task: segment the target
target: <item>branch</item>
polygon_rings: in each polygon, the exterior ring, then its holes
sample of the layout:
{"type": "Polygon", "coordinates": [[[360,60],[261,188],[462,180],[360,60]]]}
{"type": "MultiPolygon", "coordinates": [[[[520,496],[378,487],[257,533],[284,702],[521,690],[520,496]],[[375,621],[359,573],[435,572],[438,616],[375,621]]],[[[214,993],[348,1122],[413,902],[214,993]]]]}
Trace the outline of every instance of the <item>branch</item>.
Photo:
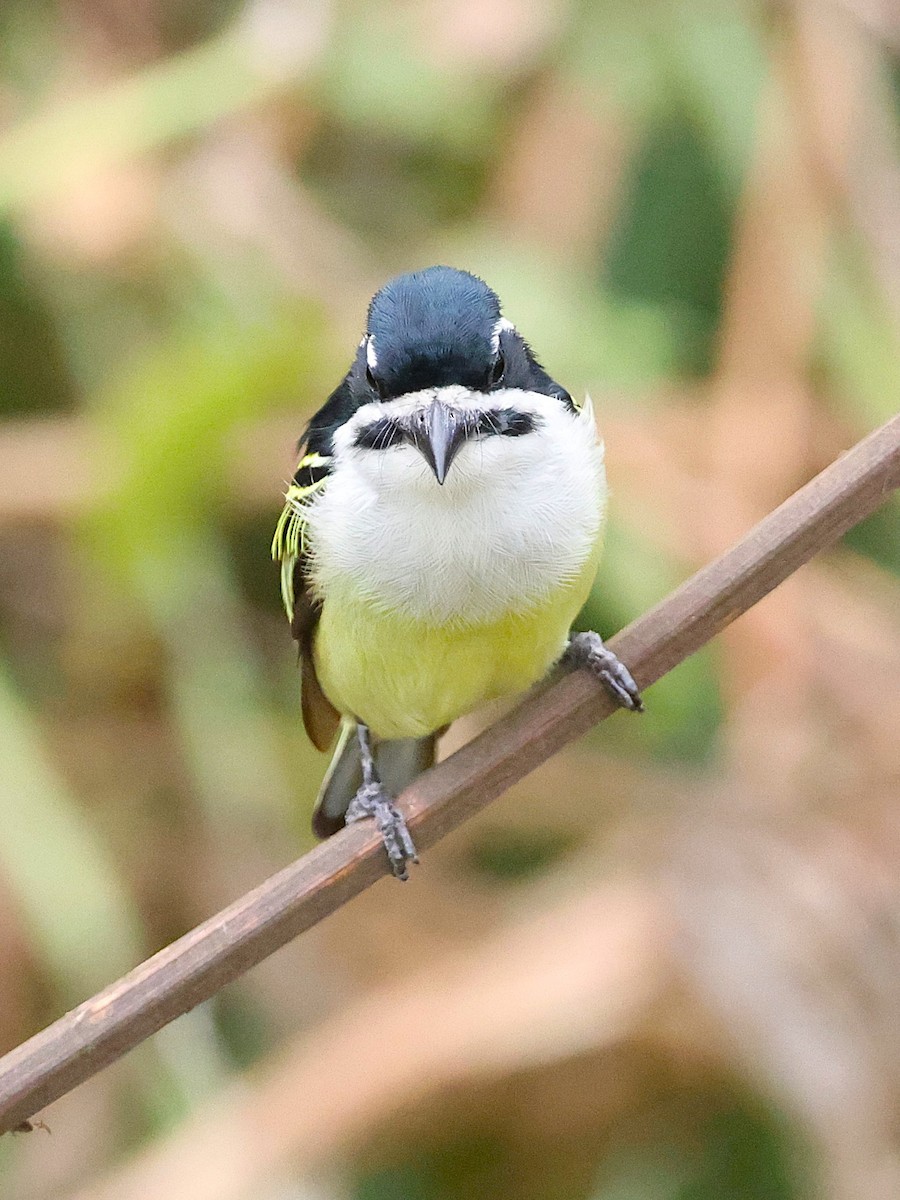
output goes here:
{"type": "MultiPolygon", "coordinates": [[[[379,836],[367,821],[345,829],[159,953],[0,1060],[0,1131],[11,1130],[224,986],[371,885],[389,870],[379,836]]],[[[879,507],[900,483],[900,419],[898,415],[851,449],[756,526],[745,537],[609,643],[631,669],[640,687],[646,688],[711,639],[809,559],[879,507]]],[[[528,695],[519,707],[420,779],[399,799],[420,848],[427,848],[567,744],[614,711],[611,701],[587,672],[559,673],[528,695]]]]}

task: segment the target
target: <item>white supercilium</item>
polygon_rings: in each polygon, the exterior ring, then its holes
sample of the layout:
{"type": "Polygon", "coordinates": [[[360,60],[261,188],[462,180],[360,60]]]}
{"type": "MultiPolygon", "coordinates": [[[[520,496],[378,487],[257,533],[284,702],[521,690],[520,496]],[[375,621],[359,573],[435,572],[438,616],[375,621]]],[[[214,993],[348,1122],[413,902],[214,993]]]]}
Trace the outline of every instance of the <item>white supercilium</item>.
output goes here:
{"type": "Polygon", "coordinates": [[[500,336],[502,332],[512,332],[515,328],[513,324],[508,319],[500,317],[495,323],[492,329],[491,338],[491,348],[494,355],[498,353],[500,346],[500,336]]]}

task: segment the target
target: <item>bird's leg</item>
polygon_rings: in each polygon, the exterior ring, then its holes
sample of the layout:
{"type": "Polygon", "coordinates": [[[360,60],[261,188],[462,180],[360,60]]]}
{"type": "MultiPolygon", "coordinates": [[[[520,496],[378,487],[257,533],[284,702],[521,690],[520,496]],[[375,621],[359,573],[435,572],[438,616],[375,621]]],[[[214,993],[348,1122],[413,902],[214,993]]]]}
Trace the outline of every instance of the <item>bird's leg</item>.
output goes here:
{"type": "Polygon", "coordinates": [[[590,631],[576,634],[571,637],[563,657],[563,661],[577,667],[585,667],[593,672],[620,707],[639,712],[645,711],[637,685],[628,669],[611,650],[605,646],[599,634],[590,631]]]}
{"type": "Polygon", "coordinates": [[[347,824],[369,817],[373,818],[382,837],[394,876],[402,881],[408,878],[408,862],[419,863],[416,850],[404,818],[394,805],[391,798],[384,790],[376,770],[368,727],[362,723],[357,723],[357,733],[363,777],[363,783],[348,807],[345,818],[347,824]]]}

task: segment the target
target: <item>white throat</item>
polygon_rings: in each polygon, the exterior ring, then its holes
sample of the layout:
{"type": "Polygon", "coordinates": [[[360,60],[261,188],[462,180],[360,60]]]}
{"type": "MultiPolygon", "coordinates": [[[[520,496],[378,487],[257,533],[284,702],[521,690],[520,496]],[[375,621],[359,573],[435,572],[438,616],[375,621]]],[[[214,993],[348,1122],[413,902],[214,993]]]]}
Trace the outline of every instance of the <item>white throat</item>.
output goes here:
{"type": "Polygon", "coordinates": [[[598,443],[589,400],[577,415],[555,398],[515,389],[475,395],[460,387],[447,387],[360,409],[335,435],[333,470],[325,487],[311,501],[307,511],[314,586],[324,599],[332,588],[349,589],[377,608],[430,624],[481,625],[542,604],[564,583],[577,577],[593,551],[603,518],[606,496],[602,445],[598,443]],[[491,436],[462,446],[441,486],[419,452],[407,443],[379,451],[355,447],[355,435],[379,413],[411,411],[437,397],[456,407],[512,407],[535,414],[540,427],[520,437],[491,436]]]}

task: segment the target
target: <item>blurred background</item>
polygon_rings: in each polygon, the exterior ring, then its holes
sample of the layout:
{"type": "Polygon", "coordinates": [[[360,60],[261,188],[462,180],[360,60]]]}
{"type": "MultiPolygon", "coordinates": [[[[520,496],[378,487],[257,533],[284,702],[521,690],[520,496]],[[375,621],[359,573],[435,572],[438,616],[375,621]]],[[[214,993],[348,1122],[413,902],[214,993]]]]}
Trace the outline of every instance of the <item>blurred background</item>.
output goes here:
{"type": "MultiPolygon", "coordinates": [[[[268,548],[298,433],[347,368],[372,291],[395,272],[444,261],[484,275],[554,375],[576,394],[590,388],[606,443],[613,494],[608,552],[583,621],[608,635],[640,613],[893,411],[900,395],[900,14],[894,0],[666,2],[652,0],[3,0],[0,26],[0,1045],[5,1051],[310,847],[309,811],[326,761],[308,746],[300,723],[297,670],[268,548]]],[[[0,1142],[0,1196],[6,1200],[420,1200],[503,1197],[519,1200],[886,1200],[900,1196],[900,512],[893,502],[647,693],[647,716],[611,720],[429,853],[406,887],[386,881],[42,1115],[48,1127],[0,1142]]]]}

